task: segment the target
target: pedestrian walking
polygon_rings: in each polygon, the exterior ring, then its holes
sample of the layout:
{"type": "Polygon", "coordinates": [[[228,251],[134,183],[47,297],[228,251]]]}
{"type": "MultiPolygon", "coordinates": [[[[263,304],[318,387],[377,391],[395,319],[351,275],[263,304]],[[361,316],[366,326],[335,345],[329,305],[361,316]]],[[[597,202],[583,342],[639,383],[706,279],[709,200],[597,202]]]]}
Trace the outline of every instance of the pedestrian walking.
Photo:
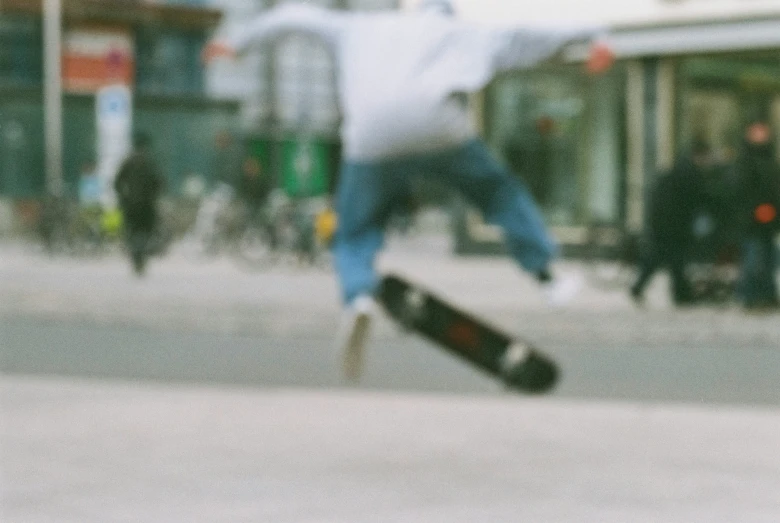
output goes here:
{"type": "Polygon", "coordinates": [[[780,304],[775,273],[778,264],[776,238],[780,228],[780,218],[777,213],[780,208],[780,167],[777,162],[772,130],[764,117],[752,118],[746,128],[743,146],[734,165],[733,179],[735,199],[735,222],[740,233],[740,276],[738,295],[747,310],[777,309],[780,304]]]}
{"type": "Polygon", "coordinates": [[[645,289],[659,269],[663,267],[668,269],[670,276],[670,291],[673,303],[679,306],[692,304],[694,300],[693,292],[686,274],[686,269],[692,254],[690,247],[694,242],[696,229],[696,220],[701,210],[707,207],[707,192],[705,188],[705,170],[712,166],[712,151],[706,143],[697,141],[692,146],[690,151],[679,158],[671,169],[659,177],[652,189],[644,243],[641,250],[638,275],[630,290],[631,297],[638,303],[643,302],[645,289]]]}
{"type": "Polygon", "coordinates": [[[152,254],[154,235],[159,229],[158,201],[164,188],[164,179],[151,153],[149,136],[140,133],[133,137],[133,151],[122,163],[114,182],[114,186],[123,218],[125,240],[135,273],[140,276],[144,274],[148,256],[152,254]]]}

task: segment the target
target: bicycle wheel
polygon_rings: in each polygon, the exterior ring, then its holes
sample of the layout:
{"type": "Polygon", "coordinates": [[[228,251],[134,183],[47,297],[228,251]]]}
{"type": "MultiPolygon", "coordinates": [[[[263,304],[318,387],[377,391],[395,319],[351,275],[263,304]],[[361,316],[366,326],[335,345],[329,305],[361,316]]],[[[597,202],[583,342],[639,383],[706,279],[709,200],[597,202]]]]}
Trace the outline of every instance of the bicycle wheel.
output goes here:
{"type": "Polygon", "coordinates": [[[247,228],[238,236],[235,246],[235,254],[238,260],[248,267],[254,269],[261,269],[266,268],[275,263],[277,255],[272,235],[267,227],[252,226],[247,228]]]}

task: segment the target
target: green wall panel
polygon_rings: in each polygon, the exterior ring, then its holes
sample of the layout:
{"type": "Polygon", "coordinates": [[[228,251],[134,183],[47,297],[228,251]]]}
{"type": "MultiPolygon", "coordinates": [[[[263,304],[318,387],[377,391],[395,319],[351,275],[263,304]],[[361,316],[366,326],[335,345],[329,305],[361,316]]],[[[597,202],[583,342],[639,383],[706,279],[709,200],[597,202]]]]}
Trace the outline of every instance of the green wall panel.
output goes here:
{"type": "Polygon", "coordinates": [[[44,169],[43,116],[40,100],[9,96],[4,94],[0,99],[0,193],[20,198],[35,197],[43,192],[45,180],[44,169]]]}

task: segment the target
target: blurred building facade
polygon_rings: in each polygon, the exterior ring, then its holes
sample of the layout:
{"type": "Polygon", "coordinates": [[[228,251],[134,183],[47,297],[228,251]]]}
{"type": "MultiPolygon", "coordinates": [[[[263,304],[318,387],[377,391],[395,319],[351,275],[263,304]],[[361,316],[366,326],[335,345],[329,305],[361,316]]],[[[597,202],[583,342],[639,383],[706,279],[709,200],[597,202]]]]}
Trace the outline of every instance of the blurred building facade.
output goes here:
{"type": "MultiPolygon", "coordinates": [[[[81,165],[95,161],[98,152],[97,92],[106,84],[116,82],[129,86],[132,96],[132,128],[150,136],[172,193],[177,194],[189,174],[208,172],[215,128],[236,126],[240,106],[237,102],[208,98],[200,53],[204,42],[221,20],[221,12],[202,0],[168,2],[104,0],[67,0],[62,2],[63,170],[66,194],[75,195],[81,165]]],[[[38,0],[3,0],[0,10],[0,198],[22,215],[35,212],[34,207],[45,191],[44,137],[42,1],[38,0]]]]}
{"type": "MultiPolygon", "coordinates": [[[[66,191],[74,193],[81,165],[96,158],[95,95],[101,84],[100,73],[90,72],[98,78],[81,78],[85,65],[69,57],[69,47],[85,49],[100,61],[108,61],[109,48],[118,47],[128,50],[126,81],[133,90],[133,129],[150,133],[169,181],[170,195],[181,196],[189,176],[195,173],[209,180],[215,135],[226,128],[246,139],[250,151],[293,194],[321,193],[331,189],[340,156],[338,133],[340,115],[336,99],[334,62],[317,40],[293,34],[272,46],[258,47],[237,62],[221,61],[204,68],[198,56],[208,37],[229,31],[255,14],[285,0],[63,0],[63,167],[66,191]],[[300,165],[309,166],[307,176],[300,177],[300,165]]],[[[0,4],[0,203],[26,206],[39,200],[45,193],[43,93],[42,0],[3,0],[0,4]]],[[[398,0],[316,0],[318,4],[339,9],[370,10],[398,8],[398,0]]]]}
{"type": "MultiPolygon", "coordinates": [[[[567,247],[582,244],[589,223],[606,222],[618,231],[639,231],[643,224],[646,194],[653,178],[696,138],[707,140],[727,163],[739,144],[744,116],[756,106],[764,107],[777,128],[780,122],[780,0],[598,0],[548,0],[529,9],[527,3],[498,0],[454,0],[461,17],[481,21],[595,24],[610,29],[610,40],[619,60],[611,72],[598,78],[582,74],[583,49],[568,49],[562,62],[502,76],[474,98],[475,113],[492,148],[531,186],[555,232],[567,247]]],[[[115,41],[125,41],[132,51],[130,75],[134,99],[133,125],[152,134],[175,194],[192,172],[207,176],[215,132],[232,127],[247,136],[251,150],[290,192],[303,195],[331,190],[340,151],[338,136],[340,116],[336,100],[334,64],[323,47],[311,38],[293,34],[272,46],[259,47],[238,62],[219,61],[204,70],[197,56],[209,35],[227,31],[269,6],[291,0],[65,0],[65,39],[77,47],[91,40],[106,42],[94,33],[109,27],[115,41]]],[[[7,200],[35,199],[44,191],[41,19],[41,0],[2,0],[0,15],[0,198],[7,200]]],[[[80,84],[79,71],[66,68],[64,106],[64,169],[67,185],[72,186],[81,164],[96,153],[94,88],[80,84]]],[[[458,205],[454,214],[460,252],[499,249],[499,233],[465,205],[458,205]]],[[[362,10],[412,8],[417,0],[310,0],[332,8],[362,10]]]]}
{"type": "MultiPolygon", "coordinates": [[[[741,142],[744,120],[759,110],[780,130],[780,0],[601,0],[597,2],[554,0],[535,5],[531,10],[519,3],[496,0],[455,0],[462,17],[474,20],[550,24],[566,22],[590,24],[610,29],[610,42],[619,60],[613,70],[602,78],[583,75],[582,62],[586,49],[568,49],[562,62],[496,79],[482,94],[477,104],[485,136],[496,152],[533,188],[556,235],[570,252],[576,252],[586,238],[588,223],[610,223],[616,232],[638,233],[642,229],[648,189],[654,178],[696,139],[710,143],[723,166],[727,166],[741,142]]],[[[456,213],[458,248],[463,252],[483,252],[501,248],[498,229],[485,225],[476,213],[464,206],[456,213]]]]}
{"type": "MultiPolygon", "coordinates": [[[[780,71],[780,0],[601,0],[595,3],[578,0],[552,0],[529,7],[527,3],[498,0],[454,0],[460,17],[477,21],[555,24],[572,23],[595,25],[608,29],[618,62],[610,73],[595,78],[582,73],[583,49],[568,49],[562,62],[502,76],[474,98],[475,114],[490,145],[532,189],[556,235],[572,253],[586,239],[588,225],[594,222],[614,226],[616,240],[621,232],[637,233],[643,226],[647,190],[653,178],[696,138],[707,140],[727,163],[741,139],[740,127],[745,113],[757,104],[775,109],[780,71]]],[[[284,180],[291,176],[293,161],[302,143],[314,154],[313,164],[333,176],[338,158],[338,128],[340,117],[336,104],[333,64],[324,49],[311,38],[292,35],[271,48],[259,48],[240,64],[219,64],[210,71],[207,82],[211,96],[243,100],[243,127],[256,136],[258,154],[277,159],[268,166],[284,180]],[[280,144],[277,155],[267,153],[274,142],[280,144]]],[[[487,252],[500,249],[500,234],[460,201],[453,212],[459,252],[487,252]]],[[[219,0],[227,15],[222,30],[274,4],[296,0],[219,0]]],[[[315,0],[321,5],[344,9],[413,9],[417,0],[315,0]]],[[[770,109],[778,126],[778,110],[770,109]]]]}

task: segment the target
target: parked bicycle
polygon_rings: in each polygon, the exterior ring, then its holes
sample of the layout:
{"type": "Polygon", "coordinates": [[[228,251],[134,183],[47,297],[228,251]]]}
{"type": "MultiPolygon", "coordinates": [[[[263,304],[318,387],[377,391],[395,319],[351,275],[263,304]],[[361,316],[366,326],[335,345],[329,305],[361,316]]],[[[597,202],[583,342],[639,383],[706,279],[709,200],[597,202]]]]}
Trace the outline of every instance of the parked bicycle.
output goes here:
{"type": "Polygon", "coordinates": [[[335,228],[335,215],[329,207],[322,201],[318,199],[310,199],[294,200],[282,198],[278,200],[276,204],[272,206],[269,218],[273,234],[278,262],[313,267],[323,267],[329,265],[329,243],[335,228]]]}
{"type": "Polygon", "coordinates": [[[38,229],[45,251],[51,256],[97,256],[105,254],[111,245],[116,243],[121,225],[121,216],[117,217],[116,213],[104,210],[99,207],[80,207],[76,201],[65,197],[58,197],[50,196],[45,199],[42,206],[38,229]]]}
{"type": "MultiPolygon", "coordinates": [[[[200,237],[194,237],[200,245],[200,251],[209,256],[228,254],[246,268],[261,269],[274,265],[293,264],[300,266],[323,266],[328,263],[329,257],[327,242],[321,238],[321,231],[328,225],[318,225],[317,221],[322,211],[308,201],[291,200],[276,191],[264,206],[254,209],[241,200],[224,198],[214,210],[214,217],[211,224],[200,237]]],[[[215,202],[208,202],[212,207],[215,202]]]]}

